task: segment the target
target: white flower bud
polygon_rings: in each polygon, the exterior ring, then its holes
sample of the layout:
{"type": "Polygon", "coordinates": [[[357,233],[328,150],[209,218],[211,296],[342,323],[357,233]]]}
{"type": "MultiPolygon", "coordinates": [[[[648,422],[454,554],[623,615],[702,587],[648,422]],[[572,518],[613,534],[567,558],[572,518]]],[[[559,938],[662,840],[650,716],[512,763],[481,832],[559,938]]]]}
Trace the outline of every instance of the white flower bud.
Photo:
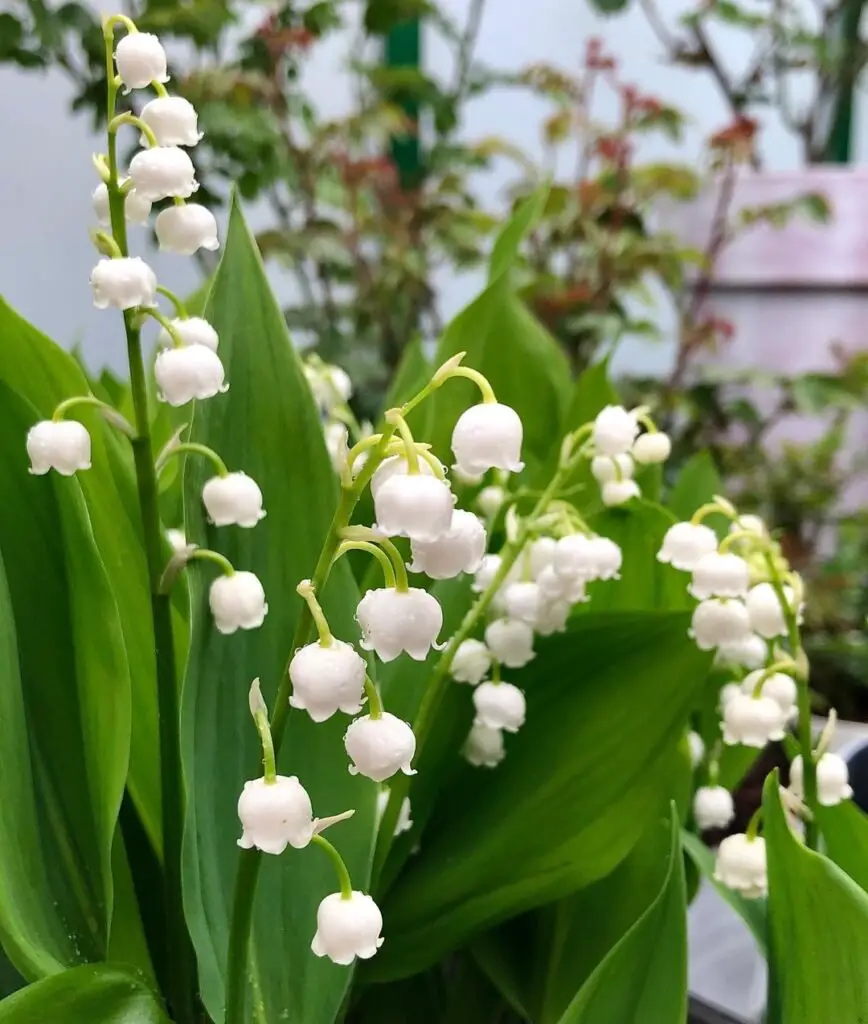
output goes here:
{"type": "MultiPolygon", "coordinates": [[[[370,485],[371,496],[375,501],[382,486],[396,475],[408,475],[408,464],[405,456],[399,455],[387,458],[379,465],[372,477],[370,485]]],[[[434,477],[438,475],[426,459],[420,458],[418,463],[419,475],[434,477]]],[[[437,460],[437,464],[442,471],[442,465],[437,460]]]]}
{"type": "Polygon", "coordinates": [[[586,582],[596,578],[598,566],[598,553],[590,538],[582,534],[576,533],[558,539],[552,563],[552,567],[555,573],[562,578],[582,580],[586,582]]]}
{"type": "MultiPolygon", "coordinates": [[[[849,783],[849,772],[847,762],[837,754],[827,752],[822,755],[816,765],[817,787],[817,798],[820,806],[834,806],[852,797],[854,791],[849,783]]],[[[801,755],[797,755],[790,764],[790,790],[802,800],[804,796],[803,761],[801,755]]]]}
{"type": "Polygon", "coordinates": [[[468,763],[475,767],[481,767],[494,768],[505,758],[505,748],[502,730],[490,728],[486,726],[474,725],[469,732],[462,749],[462,755],[468,763]]]}
{"type": "Polygon", "coordinates": [[[762,837],[751,838],[741,833],[726,837],[720,844],[717,853],[714,876],[716,880],[748,899],[759,898],[767,894],[767,867],[765,841],[762,837]]]}
{"type": "Polygon", "coordinates": [[[368,715],[355,719],[348,728],[344,738],[345,748],[352,763],[349,768],[350,774],[360,774],[377,782],[385,781],[399,771],[407,775],[416,774],[410,763],[415,753],[416,741],[411,726],[388,712],[383,712],[382,716],[375,719],[368,715]]]}
{"type": "Polygon", "coordinates": [[[705,744],[702,738],[697,732],[690,730],[688,733],[688,742],[691,764],[694,769],[698,767],[702,762],[705,756],[705,744]]]}
{"type": "MultiPolygon", "coordinates": [[[[760,692],[760,696],[774,700],[779,706],[786,719],[790,718],[795,710],[798,696],[797,684],[792,677],[784,673],[774,673],[764,681],[760,692]]],[[[740,689],[745,694],[752,695],[763,674],[763,670],[756,670],[749,673],[742,682],[740,689]]]]}
{"type": "Polygon", "coordinates": [[[702,524],[693,524],[689,522],[679,522],[670,527],[664,537],[661,548],[657,556],[659,561],[666,564],[671,564],[674,568],[689,572],[693,570],[702,557],[717,550],[718,542],[716,534],[708,527],[702,524]]]}
{"type": "Polygon", "coordinates": [[[733,799],[728,790],[720,786],[698,787],[693,802],[693,815],[698,828],[703,831],[714,828],[726,828],[733,819],[735,812],[733,799]]]}
{"type": "Polygon", "coordinates": [[[758,634],[751,634],[742,640],[733,643],[720,645],[715,659],[716,664],[729,664],[751,669],[758,669],[766,664],[768,649],[767,643],[758,634]]]}
{"type": "Polygon", "coordinates": [[[475,573],[480,566],[484,555],[487,539],[484,526],[477,516],[465,510],[455,509],[452,513],[450,529],[436,540],[426,541],[415,539],[411,541],[412,564],[408,567],[411,572],[421,572],[436,580],[453,578],[463,573],[475,573]]]}
{"type": "MultiPolygon", "coordinates": [[[[348,439],[349,435],[347,426],[339,421],[331,421],[324,425],[324,438],[331,463],[335,472],[340,474],[347,464],[349,450],[348,439]]],[[[354,472],[358,470],[364,459],[364,452],[354,462],[354,472]]]]}
{"type": "MultiPolygon", "coordinates": [[[[412,829],[413,825],[411,803],[409,797],[405,797],[401,804],[393,835],[396,837],[412,829]]],[[[387,808],[391,791],[387,788],[382,788],[377,795],[376,817],[379,824],[387,808]]]]}
{"type": "MultiPolygon", "coordinates": [[[[771,639],[786,635],[788,631],[785,614],[772,583],[762,582],[751,588],[745,600],[753,631],[767,639],[771,639]]],[[[792,608],[796,602],[792,587],[784,586],[784,592],[786,599],[792,608]]]]}
{"type": "Polygon", "coordinates": [[[601,485],[619,479],[631,479],[635,468],[633,459],[630,454],[623,453],[616,456],[597,455],[591,461],[591,471],[593,476],[601,485]]]}
{"type": "Polygon", "coordinates": [[[711,650],[719,645],[740,642],[750,633],[750,622],[745,604],[737,599],[725,599],[713,598],[701,602],[694,611],[688,635],[694,639],[700,650],[711,650]]]}
{"type": "Polygon", "coordinates": [[[446,482],[422,473],[405,475],[395,474],[378,488],[374,501],[377,524],[375,528],[387,536],[404,536],[423,541],[434,541],[446,534],[451,526],[455,498],[446,482]]]}
{"type": "Polygon", "coordinates": [[[156,304],[157,278],[152,269],[140,257],[125,257],[112,259],[101,259],[92,271],[90,280],[95,308],[104,309],[110,307],[125,310],[140,306],[152,306],[156,304]]]}
{"type": "Polygon", "coordinates": [[[195,178],[195,169],[189,155],[181,148],[173,146],[147,149],[138,151],[132,158],[129,168],[129,176],[137,193],[144,199],[156,202],[166,198],[187,198],[199,188],[195,178]]]}
{"type": "Polygon", "coordinates": [[[694,566],[692,581],[687,590],[698,600],[714,597],[723,597],[746,598],[749,588],[750,570],[747,562],[736,554],[712,552],[703,556],[694,566]]]}
{"type": "MultiPolygon", "coordinates": [[[[180,339],[182,346],[203,345],[215,352],[217,351],[219,339],[216,331],[208,321],[200,317],[189,317],[185,318],[174,318],[169,321],[180,339]]],[[[175,346],[175,340],[165,327],[161,327],[158,337],[158,346],[163,347],[171,347],[175,346]]]]}
{"type": "Polygon", "coordinates": [[[504,682],[482,682],[473,692],[473,700],[476,712],[474,725],[503,730],[512,733],[516,733],[525,722],[526,706],[523,692],[512,684],[504,682]]]}
{"type": "MultiPolygon", "coordinates": [[[[150,201],[143,198],[133,189],[124,195],[124,213],[127,224],[133,226],[142,225],[146,223],[150,214],[152,205],[150,201]]],[[[107,184],[101,181],[92,194],[92,200],[95,213],[101,226],[110,227],[110,205],[107,184]]],[[[121,185],[125,179],[121,179],[121,185]]]]}
{"type": "Polygon", "coordinates": [[[477,507],[484,517],[490,519],[497,515],[506,500],[507,494],[504,488],[496,485],[490,485],[482,489],[477,496],[476,501],[477,507]]]}
{"type": "Polygon", "coordinates": [[[595,418],[592,434],[593,444],[598,454],[613,457],[630,452],[639,430],[639,424],[634,414],[623,407],[608,405],[595,418]]]}
{"type": "Polygon", "coordinates": [[[171,528],[166,531],[167,538],[173,553],[177,554],[185,550],[187,546],[187,540],[183,531],[179,529],[173,529],[171,528]]]}
{"type": "Polygon", "coordinates": [[[149,33],[133,32],[120,39],[116,47],[115,58],[118,73],[126,90],[146,88],[153,82],[164,83],[169,81],[166,53],[157,36],[149,33]]]}
{"type": "Polygon", "coordinates": [[[635,461],[641,464],[655,464],[665,462],[669,457],[672,447],[670,438],[666,433],[658,431],[643,434],[637,438],[632,447],[632,454],[635,461]]]}
{"type": "Polygon", "coordinates": [[[211,585],[209,593],[209,605],[218,631],[224,634],[232,634],[238,629],[253,629],[261,626],[268,611],[264,590],[260,581],[256,575],[247,571],[237,571],[231,576],[223,575],[216,577],[211,585]]]}
{"type": "Polygon", "coordinates": [[[318,642],[308,644],[295,652],[289,666],[289,675],[293,685],[293,692],[289,702],[292,707],[307,711],[313,721],[319,723],[331,718],[338,710],[350,715],[358,715],[363,705],[366,670],[365,661],[350,644],[334,639],[328,647],[324,647],[318,642]]]}
{"type": "MultiPolygon", "coordinates": [[[[140,118],[152,131],[159,147],[180,146],[196,146],[203,135],[198,130],[198,115],[196,109],[188,100],[179,96],[160,96],[145,104],[141,111],[140,118]]],[[[149,140],[142,134],[141,145],[146,146],[149,140]]]]}
{"type": "Polygon", "coordinates": [[[492,621],[485,629],[485,641],[495,659],[508,668],[521,668],[532,660],[535,656],[533,649],[533,628],[525,622],[502,618],[492,621]]]}
{"type": "Polygon", "coordinates": [[[47,420],[36,423],[28,432],[26,440],[26,450],[31,462],[30,473],[34,475],[43,475],[53,469],[64,476],[70,476],[80,470],[85,470],[91,468],[91,439],[87,430],[80,422],[73,420],[63,420],[57,421],[47,420]]]}
{"type": "Polygon", "coordinates": [[[601,497],[604,505],[608,507],[616,507],[626,503],[630,500],[641,495],[640,487],[633,479],[607,481],[601,487],[601,497]]]}
{"type": "Polygon", "coordinates": [[[542,636],[549,636],[566,630],[567,623],[572,607],[572,603],[566,600],[544,600],[541,605],[536,619],[533,625],[535,632],[542,636]]]}
{"type": "Polygon", "coordinates": [[[491,654],[484,642],[474,639],[469,639],[461,642],[458,647],[453,658],[450,671],[451,676],[456,682],[477,685],[484,679],[490,669],[492,662],[491,654]]]}
{"type": "Polygon", "coordinates": [[[315,828],[310,797],[295,776],[287,777],[278,775],[272,783],[262,778],[246,782],[238,802],[238,814],[243,830],[237,845],[244,849],[256,848],[265,853],[279,855],[289,845],[297,849],[305,848],[311,841],[315,828]]]}
{"type": "Polygon", "coordinates": [[[304,367],[304,372],[317,404],[324,413],[331,415],[336,408],[346,405],[353,393],[352,381],[348,374],[340,367],[332,364],[315,364],[307,363],[304,367]]]}
{"type": "Polygon", "coordinates": [[[364,650],[374,651],[384,662],[392,661],[405,650],[415,660],[424,661],[432,647],[438,650],[437,637],[443,625],[442,610],[435,597],[420,588],[409,588],[405,593],[391,587],[367,591],[359,603],[355,616],[363,634],[361,645],[364,650]]]}
{"type": "Polygon", "coordinates": [[[755,698],[743,692],[732,697],[726,704],[723,710],[723,741],[727,744],[742,744],[746,746],[762,749],[770,742],[783,739],[788,716],[783,713],[779,704],[774,700],[768,697],[755,698]]]}
{"type": "Polygon", "coordinates": [[[200,249],[213,251],[219,248],[218,230],[216,219],[211,211],[199,204],[186,203],[182,205],[172,205],[161,211],[156,218],[154,227],[160,250],[191,256],[200,249]]]}
{"type": "Polygon", "coordinates": [[[514,582],[509,584],[504,588],[503,599],[503,607],[508,618],[515,619],[533,626],[537,619],[541,610],[542,600],[539,585],[533,582],[514,582]]]}
{"type": "Polygon", "coordinates": [[[502,562],[501,556],[494,554],[486,554],[482,559],[480,565],[475,574],[472,589],[474,593],[481,593],[488,589],[500,569],[502,562]]]}
{"type": "Polygon", "coordinates": [[[544,569],[552,566],[554,561],[558,543],[554,537],[543,536],[534,540],[530,545],[528,559],[531,577],[536,581],[544,569]]]}
{"type": "Polygon", "coordinates": [[[217,526],[237,525],[250,528],[256,525],[266,514],[262,507],[263,497],[258,484],[245,473],[239,471],[223,476],[216,476],[208,480],[203,487],[202,498],[210,522],[217,526]]]}
{"type": "Polygon", "coordinates": [[[311,944],[311,950],[318,957],[325,956],[338,965],[346,966],[352,963],[355,958],[368,959],[374,956],[382,944],[382,915],[374,900],[368,895],[354,890],[349,899],[344,899],[341,893],[332,894],[323,899],[317,911],[317,929],[311,944]]]}
{"type": "Polygon", "coordinates": [[[451,444],[457,467],[463,472],[472,475],[483,473],[490,469],[499,469],[510,472],[520,472],[524,465],[521,459],[523,428],[520,418],[513,408],[497,403],[481,403],[466,410],[459,418],[453,431],[451,444]]]}
{"type": "Polygon", "coordinates": [[[159,389],[158,397],[172,406],[181,406],[194,399],[203,400],[224,392],[228,389],[224,376],[224,368],[218,355],[205,345],[194,344],[186,346],[161,350],[157,356],[154,368],[155,378],[159,389]]]}
{"type": "Polygon", "coordinates": [[[620,547],[614,542],[608,538],[597,535],[588,538],[589,544],[587,551],[594,574],[592,578],[605,581],[620,578],[620,570],[623,556],[620,547]]]}

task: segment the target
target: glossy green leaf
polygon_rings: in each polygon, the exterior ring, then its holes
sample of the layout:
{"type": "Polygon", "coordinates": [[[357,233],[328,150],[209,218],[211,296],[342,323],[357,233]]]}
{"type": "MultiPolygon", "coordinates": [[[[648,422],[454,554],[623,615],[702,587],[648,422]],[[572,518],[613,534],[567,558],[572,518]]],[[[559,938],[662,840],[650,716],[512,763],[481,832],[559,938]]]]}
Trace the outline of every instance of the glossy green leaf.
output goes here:
{"type": "Polygon", "coordinates": [[[677,818],[673,810],[670,826],[671,842],[667,873],[661,888],[648,908],[599,965],[566,1009],[558,1024],[683,1024],[686,1016],[687,984],[686,892],[677,818]]]}
{"type": "MultiPolygon", "coordinates": [[[[299,581],[312,575],[337,498],[337,483],[326,452],[320,422],[277,302],[271,293],[255,246],[236,203],[231,210],[228,236],[205,315],[218,331],[230,391],[196,408],[191,436],[219,452],[231,469],[247,471],[261,486],[268,516],[254,529],[208,527],[200,499],[202,484],[214,471],[204,460],[188,460],[185,475],[187,536],[224,554],[239,568],[257,573],[264,585],[270,609],[262,629],[223,636],[215,630],[207,605],[207,588],[215,568],[201,564],[190,571],[193,623],[190,658],[184,687],[183,746],[188,783],[188,814],[185,848],[185,905],[198,956],[203,999],[213,1019],[222,1020],[229,919],[238,856],[236,802],[244,782],[262,772],[258,740],[248,713],[248,689],[257,676],[271,706],[290,651],[301,600],[294,591],[299,581]]],[[[334,1018],[352,973],[310,954],[317,902],[336,887],[331,866],[319,850],[311,848],[264,859],[258,887],[251,961],[251,989],[260,1008],[257,1020],[290,1020],[297,1024],[326,1024],[334,1018]]],[[[297,774],[312,796],[315,811],[320,817],[356,807],[356,816],[328,833],[347,861],[357,888],[366,887],[373,836],[374,783],[349,774],[341,739],[348,720],[341,715],[315,726],[302,711],[293,713],[278,767],[283,774],[297,774]]],[[[336,636],[352,641],[359,635],[352,617],[359,595],[345,562],[335,568],[321,598],[336,636]]]]}
{"type": "Polygon", "coordinates": [[[825,851],[829,857],[864,890],[868,893],[868,817],[854,802],[847,800],[833,807],[822,807],[818,809],[818,821],[825,851]]]}
{"type": "MultiPolygon", "coordinates": [[[[508,676],[525,689],[528,707],[526,726],[507,742],[507,757],[494,773],[463,767],[443,794],[423,835],[420,852],[409,860],[384,902],[390,941],[366,968],[372,977],[395,977],[418,969],[481,930],[513,915],[575,891],[609,873],[633,846],[664,794],[673,792],[671,751],[681,733],[708,659],[687,639],[688,614],[595,614],[576,617],[567,633],[539,642],[537,658],[526,668],[508,676]]],[[[456,699],[470,707],[471,695],[463,688],[456,699]]]]}
{"type": "Polygon", "coordinates": [[[764,833],[768,852],[770,970],[772,978],[772,1024],[862,1024],[868,1005],[868,895],[829,858],[807,849],[790,831],[780,799],[777,772],[768,777],[764,791],[764,833]]]}
{"type": "MultiPolygon", "coordinates": [[[[710,454],[706,450],[693,455],[684,463],[665,503],[677,521],[689,520],[701,505],[709,501],[723,490],[721,479],[710,454]]],[[[722,517],[709,517],[706,524],[715,528],[726,523],[722,517]]]]}
{"type": "Polygon", "coordinates": [[[684,830],[682,834],[682,844],[685,852],[700,873],[716,890],[721,897],[731,906],[747,925],[764,957],[767,952],[767,908],[765,899],[746,899],[734,890],[716,880],[714,876],[715,868],[715,855],[698,836],[684,830]]]}
{"type": "Polygon", "coordinates": [[[78,967],[53,976],[18,992],[0,1002],[0,1024],[87,1024],[170,1024],[154,992],[135,974],[113,963],[78,967]]]}
{"type": "Polygon", "coordinates": [[[0,725],[0,788],[6,797],[0,804],[0,927],[4,948],[19,971],[32,980],[73,964],[105,957],[112,912],[111,846],[128,767],[130,740],[130,684],[117,607],[92,529],[78,479],[30,475],[23,439],[39,414],[4,384],[0,385],[0,550],[6,578],[0,597],[3,647],[0,725]]]}
{"type": "MultiPolygon", "coordinates": [[[[132,734],[128,787],[153,844],[160,847],[160,809],[158,736],[153,641],[145,559],[140,534],[139,515],[128,442],[116,434],[94,411],[83,408],[73,412],[87,426],[92,438],[92,468],[77,477],[85,499],[99,549],[118,606],[132,685],[132,734]]],[[[73,358],[23,319],[0,298],[0,379],[30,403],[42,418],[50,418],[57,404],[67,398],[88,393],[87,381],[73,358]]],[[[117,316],[118,344],[123,345],[122,320],[117,316]]]]}

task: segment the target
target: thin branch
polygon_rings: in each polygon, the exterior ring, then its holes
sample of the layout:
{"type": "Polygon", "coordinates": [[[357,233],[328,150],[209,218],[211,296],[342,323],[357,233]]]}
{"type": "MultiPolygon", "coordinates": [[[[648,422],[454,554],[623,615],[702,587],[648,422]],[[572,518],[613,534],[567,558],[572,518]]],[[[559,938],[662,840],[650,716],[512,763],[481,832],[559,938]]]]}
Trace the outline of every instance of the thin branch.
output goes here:
{"type": "Polygon", "coordinates": [[[479,33],[486,0],[471,0],[467,21],[460,41],[456,61],[456,73],[452,93],[453,102],[459,103],[463,97],[468,80],[472,64],[472,59],[479,33]]]}

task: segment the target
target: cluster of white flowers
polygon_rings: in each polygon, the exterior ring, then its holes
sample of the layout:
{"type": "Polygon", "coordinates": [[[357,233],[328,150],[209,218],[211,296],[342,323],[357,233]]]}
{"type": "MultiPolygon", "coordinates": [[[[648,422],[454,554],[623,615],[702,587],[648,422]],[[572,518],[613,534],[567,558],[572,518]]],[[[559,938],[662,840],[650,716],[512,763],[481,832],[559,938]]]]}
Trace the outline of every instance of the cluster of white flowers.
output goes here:
{"type": "Polygon", "coordinates": [[[642,493],[634,477],[636,466],[664,463],[671,453],[671,444],[669,436],[653,427],[644,408],[628,410],[620,406],[607,406],[596,416],[591,437],[592,453],[591,472],[600,485],[603,503],[608,506],[622,505],[642,493]],[[643,423],[650,428],[644,434],[639,432],[643,423]]]}

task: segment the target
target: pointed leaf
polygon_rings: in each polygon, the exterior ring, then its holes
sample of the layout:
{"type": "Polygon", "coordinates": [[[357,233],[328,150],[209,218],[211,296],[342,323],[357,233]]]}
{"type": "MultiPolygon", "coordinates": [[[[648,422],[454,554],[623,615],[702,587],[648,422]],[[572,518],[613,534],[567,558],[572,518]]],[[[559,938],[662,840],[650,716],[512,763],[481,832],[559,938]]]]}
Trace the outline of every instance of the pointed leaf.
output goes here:
{"type": "Polygon", "coordinates": [[[825,850],[828,856],[864,890],[868,893],[868,816],[853,802],[848,800],[834,807],[822,807],[818,809],[818,820],[825,850]]]}

